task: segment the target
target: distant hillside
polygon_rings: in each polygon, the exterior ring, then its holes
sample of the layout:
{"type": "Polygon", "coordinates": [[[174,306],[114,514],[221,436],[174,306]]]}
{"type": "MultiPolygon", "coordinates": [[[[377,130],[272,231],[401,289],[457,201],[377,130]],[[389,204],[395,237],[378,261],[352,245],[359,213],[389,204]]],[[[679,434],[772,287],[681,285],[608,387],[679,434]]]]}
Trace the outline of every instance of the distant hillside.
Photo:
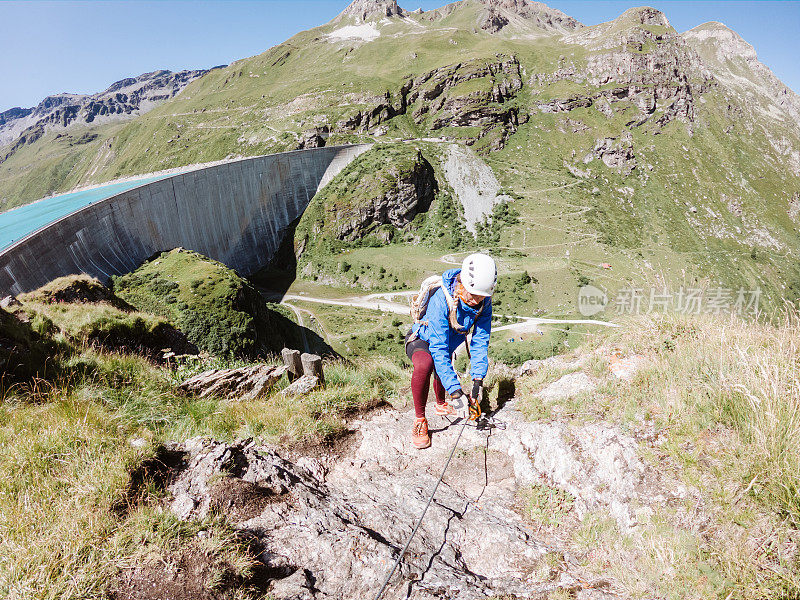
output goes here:
{"type": "MultiPolygon", "coordinates": [[[[0,146],[6,146],[0,157],[1,164],[22,146],[33,143],[50,131],[58,131],[57,139],[64,137],[64,131],[78,125],[112,123],[140,115],[180,93],[188,83],[206,74],[208,70],[188,70],[175,73],[167,70],[160,70],[115,82],[104,91],[93,95],[86,95],[66,93],[49,96],[32,108],[13,108],[0,113],[0,146]]],[[[95,134],[89,134],[79,139],[77,143],[86,143],[95,138],[95,134]]]]}
{"type": "MultiPolygon", "coordinates": [[[[78,185],[201,162],[294,149],[307,144],[421,139],[444,150],[452,143],[468,146],[487,163],[520,214],[519,223],[499,226],[485,245],[504,257],[505,270],[532,273],[542,282],[538,289],[547,311],[572,312],[579,283],[588,281],[611,290],[634,283],[648,292],[650,286],[764,289],[763,301],[773,305],[800,296],[799,226],[800,212],[800,99],[759,62],[752,48],[726,26],[713,22],[679,35],[662,12],[649,8],[631,9],[608,23],[587,27],[558,11],[528,0],[462,0],[432,11],[409,11],[388,0],[356,0],[331,22],[299,34],[259,55],[213,71],[187,85],[184,92],[126,123],[91,124],[73,129],[65,139],[52,131],[14,151],[0,166],[0,198],[6,208],[78,185]]],[[[434,268],[426,261],[441,254],[435,245],[405,253],[417,253],[409,281],[434,268]]],[[[376,266],[374,251],[353,250],[354,259],[376,266]]]]}

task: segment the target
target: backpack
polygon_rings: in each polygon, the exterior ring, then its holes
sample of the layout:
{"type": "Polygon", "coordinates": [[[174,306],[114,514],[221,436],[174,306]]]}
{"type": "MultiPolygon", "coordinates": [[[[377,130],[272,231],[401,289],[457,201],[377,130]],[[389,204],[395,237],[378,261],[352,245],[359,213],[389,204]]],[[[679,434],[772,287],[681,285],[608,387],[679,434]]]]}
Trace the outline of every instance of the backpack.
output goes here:
{"type": "MultiPolygon", "coordinates": [[[[418,294],[411,297],[411,307],[410,314],[414,324],[423,324],[429,327],[429,322],[423,319],[426,312],[429,301],[438,288],[442,288],[449,310],[449,322],[451,327],[458,333],[466,337],[470,330],[462,327],[458,322],[456,318],[457,303],[452,296],[444,283],[442,276],[434,275],[423,280],[418,294]]],[[[475,321],[470,329],[474,329],[478,317],[481,313],[485,304],[481,302],[481,305],[477,312],[475,321]]],[[[412,334],[408,341],[414,340],[417,334],[412,334]]]]}

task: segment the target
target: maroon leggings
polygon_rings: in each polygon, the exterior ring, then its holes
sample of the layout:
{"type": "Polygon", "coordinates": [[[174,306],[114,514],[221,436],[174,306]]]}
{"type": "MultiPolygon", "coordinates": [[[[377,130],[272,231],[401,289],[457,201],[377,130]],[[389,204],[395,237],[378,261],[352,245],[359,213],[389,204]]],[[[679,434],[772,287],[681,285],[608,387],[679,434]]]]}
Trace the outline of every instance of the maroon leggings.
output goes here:
{"type": "Polygon", "coordinates": [[[445,402],[445,390],[438,376],[435,372],[433,359],[429,351],[427,342],[417,339],[407,345],[406,350],[413,365],[413,370],[411,386],[416,418],[424,418],[429,390],[431,374],[434,375],[433,385],[436,401],[441,404],[445,402]]]}

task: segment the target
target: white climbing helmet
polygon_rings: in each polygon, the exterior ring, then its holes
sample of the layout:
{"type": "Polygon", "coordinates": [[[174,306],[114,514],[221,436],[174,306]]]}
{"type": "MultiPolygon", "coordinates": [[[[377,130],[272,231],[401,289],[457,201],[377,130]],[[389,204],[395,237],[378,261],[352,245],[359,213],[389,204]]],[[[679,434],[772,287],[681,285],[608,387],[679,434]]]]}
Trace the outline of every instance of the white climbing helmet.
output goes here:
{"type": "Polygon", "coordinates": [[[470,293],[482,296],[491,296],[495,288],[497,281],[497,271],[495,262],[490,256],[480,253],[475,253],[466,257],[462,263],[461,276],[461,281],[465,289],[470,293]]]}

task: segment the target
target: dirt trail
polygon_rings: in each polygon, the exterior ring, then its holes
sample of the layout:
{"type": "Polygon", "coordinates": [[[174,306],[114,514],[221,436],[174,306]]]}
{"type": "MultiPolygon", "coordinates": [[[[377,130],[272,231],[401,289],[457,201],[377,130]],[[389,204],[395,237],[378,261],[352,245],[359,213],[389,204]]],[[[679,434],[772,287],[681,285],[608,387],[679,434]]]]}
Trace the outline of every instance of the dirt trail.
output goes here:
{"type": "Polygon", "coordinates": [[[298,320],[297,322],[300,327],[301,336],[304,350],[304,352],[310,352],[310,346],[307,339],[306,332],[305,324],[302,312],[300,309],[289,303],[285,303],[294,313],[298,320]]]}
{"type": "MultiPolygon", "coordinates": [[[[409,305],[389,300],[383,298],[397,296],[411,296],[417,292],[411,291],[380,294],[372,294],[365,296],[357,296],[337,299],[321,298],[304,295],[286,294],[282,302],[290,306],[290,301],[301,301],[339,306],[345,306],[398,314],[409,315],[409,305]]],[[[589,324],[610,327],[617,327],[617,324],[593,319],[561,319],[497,314],[501,317],[505,316],[521,320],[521,322],[492,328],[493,331],[512,330],[522,332],[535,331],[538,324],[589,324]]]]}

